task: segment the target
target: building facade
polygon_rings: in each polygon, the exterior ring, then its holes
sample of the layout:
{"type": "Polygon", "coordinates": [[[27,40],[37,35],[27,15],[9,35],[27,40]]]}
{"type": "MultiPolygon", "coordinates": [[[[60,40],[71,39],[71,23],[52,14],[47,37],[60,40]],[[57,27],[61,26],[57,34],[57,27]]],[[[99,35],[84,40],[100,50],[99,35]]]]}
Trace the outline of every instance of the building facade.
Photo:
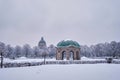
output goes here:
{"type": "Polygon", "coordinates": [[[42,36],[41,39],[38,44],[39,50],[40,50],[40,54],[42,54],[42,57],[48,57],[49,53],[49,51],[47,47],[46,42],[42,36]]]}
{"type": "Polygon", "coordinates": [[[46,44],[46,42],[42,36],[41,39],[38,44],[38,47],[41,49],[43,49],[47,47],[46,44]]]}
{"type": "Polygon", "coordinates": [[[56,60],[80,60],[80,46],[76,41],[68,40],[64,41],[66,40],[64,40],[58,43],[56,48],[57,48],[56,56],[56,60]]]}

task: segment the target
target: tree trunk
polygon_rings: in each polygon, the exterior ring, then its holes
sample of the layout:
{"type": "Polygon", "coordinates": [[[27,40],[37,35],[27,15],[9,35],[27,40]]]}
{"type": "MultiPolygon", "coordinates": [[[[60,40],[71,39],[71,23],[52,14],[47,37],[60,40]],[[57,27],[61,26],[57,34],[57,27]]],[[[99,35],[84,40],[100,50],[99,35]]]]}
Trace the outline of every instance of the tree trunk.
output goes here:
{"type": "Polygon", "coordinates": [[[2,51],[1,54],[1,68],[3,68],[3,60],[2,51]]]}
{"type": "Polygon", "coordinates": [[[44,54],[44,63],[45,65],[45,60],[46,56],[44,54]]]}

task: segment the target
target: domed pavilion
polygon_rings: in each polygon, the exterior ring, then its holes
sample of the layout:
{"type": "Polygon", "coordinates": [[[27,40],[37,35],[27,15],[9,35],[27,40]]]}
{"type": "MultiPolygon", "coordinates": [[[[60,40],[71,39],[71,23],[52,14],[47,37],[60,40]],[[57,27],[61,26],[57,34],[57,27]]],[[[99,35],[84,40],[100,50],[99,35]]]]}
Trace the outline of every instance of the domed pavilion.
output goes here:
{"type": "Polygon", "coordinates": [[[80,60],[80,46],[78,42],[71,40],[62,40],[64,41],[60,41],[57,45],[57,49],[56,58],[58,60],[80,60]]]}

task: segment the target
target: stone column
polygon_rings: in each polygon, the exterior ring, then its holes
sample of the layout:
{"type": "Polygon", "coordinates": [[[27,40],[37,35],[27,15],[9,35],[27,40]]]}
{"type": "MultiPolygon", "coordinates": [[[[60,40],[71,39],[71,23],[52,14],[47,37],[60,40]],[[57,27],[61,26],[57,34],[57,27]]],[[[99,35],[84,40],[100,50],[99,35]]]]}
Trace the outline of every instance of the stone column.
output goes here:
{"type": "Polygon", "coordinates": [[[70,51],[66,50],[66,59],[69,60],[69,52],[70,51]]]}
{"type": "Polygon", "coordinates": [[[61,60],[63,58],[61,56],[61,52],[58,50],[57,49],[56,58],[57,60],[61,60]]]}
{"type": "Polygon", "coordinates": [[[76,51],[76,59],[79,60],[80,60],[80,51],[76,51]]]}
{"type": "Polygon", "coordinates": [[[74,51],[74,60],[78,60],[75,58],[77,58],[76,51],[74,51]]]}

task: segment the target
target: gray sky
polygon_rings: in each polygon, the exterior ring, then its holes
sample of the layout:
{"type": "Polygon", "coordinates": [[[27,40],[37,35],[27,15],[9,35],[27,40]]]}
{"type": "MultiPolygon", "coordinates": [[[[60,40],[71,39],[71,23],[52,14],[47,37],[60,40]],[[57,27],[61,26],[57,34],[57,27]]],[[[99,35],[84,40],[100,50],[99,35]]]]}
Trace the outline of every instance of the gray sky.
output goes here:
{"type": "Polygon", "coordinates": [[[0,41],[1,41],[7,44],[11,44],[13,46],[17,45],[21,45],[21,46],[27,43],[31,45],[31,46],[35,46],[39,43],[38,42],[42,36],[44,37],[46,41],[48,46],[52,44],[56,45],[59,41],[66,39],[71,39],[77,41],[82,45],[88,45],[113,41],[113,40],[118,41],[120,41],[120,0],[0,0],[0,41]]]}

